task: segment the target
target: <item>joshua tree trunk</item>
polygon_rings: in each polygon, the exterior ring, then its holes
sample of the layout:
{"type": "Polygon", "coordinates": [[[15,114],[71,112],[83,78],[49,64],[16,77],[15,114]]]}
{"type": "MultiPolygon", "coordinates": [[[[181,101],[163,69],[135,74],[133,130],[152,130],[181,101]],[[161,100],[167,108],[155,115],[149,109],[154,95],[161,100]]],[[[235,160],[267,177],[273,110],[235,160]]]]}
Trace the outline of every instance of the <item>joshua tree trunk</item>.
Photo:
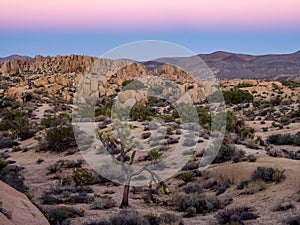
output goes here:
{"type": "Polygon", "coordinates": [[[128,200],[129,196],[130,185],[125,185],[124,188],[122,200],[120,207],[120,208],[124,208],[129,206],[128,200]]]}
{"type": "MultiPolygon", "coordinates": [[[[122,201],[120,207],[121,208],[128,207],[129,205],[129,200],[128,202],[129,196],[130,184],[131,178],[131,174],[128,179],[128,181],[126,185],[125,184],[123,194],[122,201]]],[[[131,156],[131,161],[130,159],[129,165],[132,165],[133,163],[133,162],[135,155],[136,151],[134,151],[131,156]]],[[[122,157],[123,161],[124,161],[125,157],[122,157]]]]}

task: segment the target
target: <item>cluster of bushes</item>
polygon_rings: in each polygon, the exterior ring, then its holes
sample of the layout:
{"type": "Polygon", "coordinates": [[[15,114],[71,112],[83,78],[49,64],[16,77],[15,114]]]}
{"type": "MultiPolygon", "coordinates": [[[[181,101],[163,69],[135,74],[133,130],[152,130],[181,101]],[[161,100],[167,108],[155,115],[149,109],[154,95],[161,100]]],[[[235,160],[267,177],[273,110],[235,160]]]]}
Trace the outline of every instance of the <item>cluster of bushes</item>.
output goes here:
{"type": "Polygon", "coordinates": [[[223,144],[220,149],[218,153],[213,162],[214,164],[218,163],[222,163],[228,161],[232,161],[236,163],[239,162],[243,161],[245,157],[245,152],[242,150],[237,149],[234,145],[229,145],[223,144]]]}
{"type": "Polygon", "coordinates": [[[93,172],[88,169],[84,168],[78,168],[74,170],[72,175],[72,179],[74,182],[76,186],[78,186],[91,185],[95,183],[96,179],[93,172]]]}
{"type": "Polygon", "coordinates": [[[219,195],[225,192],[230,186],[229,182],[227,180],[221,179],[215,179],[211,180],[207,182],[203,185],[203,188],[212,190],[216,192],[216,195],[219,195]]]}
{"type": "Polygon", "coordinates": [[[46,128],[55,127],[65,125],[69,122],[71,121],[71,117],[67,114],[66,113],[62,113],[57,116],[49,116],[45,118],[42,119],[41,124],[43,126],[46,128]]]}
{"type": "Polygon", "coordinates": [[[246,206],[242,206],[238,207],[229,209],[226,209],[218,213],[216,217],[220,225],[221,224],[231,224],[240,225],[244,224],[243,221],[248,220],[253,220],[258,218],[259,216],[255,213],[253,209],[246,206]]]}
{"type": "Polygon", "coordinates": [[[236,87],[237,88],[241,88],[252,87],[253,85],[248,83],[242,82],[243,83],[239,83],[236,87]]]}
{"type": "Polygon", "coordinates": [[[296,215],[286,220],[285,224],[288,225],[299,225],[300,223],[300,214],[298,215],[296,215]]]}
{"type": "Polygon", "coordinates": [[[245,190],[240,194],[245,194],[249,195],[254,194],[267,188],[267,184],[273,182],[279,183],[285,179],[285,176],[284,171],[278,169],[274,169],[270,167],[258,167],[254,172],[250,180],[242,181],[237,187],[238,190],[245,190]]]}
{"type": "Polygon", "coordinates": [[[215,196],[211,196],[199,193],[191,193],[189,194],[182,194],[178,195],[175,199],[175,203],[178,211],[184,212],[188,213],[185,215],[189,217],[194,215],[195,214],[201,214],[216,211],[223,208],[227,205],[231,203],[230,199],[223,200],[225,201],[221,201],[215,196]]]}
{"type": "Polygon", "coordinates": [[[94,191],[90,188],[80,187],[68,186],[60,186],[53,188],[49,191],[45,192],[42,198],[42,203],[47,205],[66,204],[72,204],[83,203],[87,204],[93,201],[93,197],[88,194],[89,193],[94,191]]]}
{"type": "Polygon", "coordinates": [[[199,193],[199,194],[203,192],[204,191],[203,184],[202,186],[199,182],[195,181],[196,182],[190,182],[185,184],[181,189],[182,190],[187,194],[195,193],[199,193]]]}
{"type": "Polygon", "coordinates": [[[272,149],[267,152],[269,156],[276,157],[280,157],[296,160],[300,160],[300,150],[296,152],[297,151],[289,151],[285,149],[278,149],[276,150],[272,149]]]}
{"type": "Polygon", "coordinates": [[[0,180],[19,191],[23,193],[24,193],[29,189],[25,186],[24,182],[24,178],[21,172],[24,168],[14,165],[9,165],[9,164],[5,159],[1,159],[0,157],[0,180]]]}
{"type": "Polygon", "coordinates": [[[213,129],[217,130],[222,128],[222,127],[226,125],[226,131],[229,132],[234,132],[238,134],[240,134],[240,129],[244,124],[245,123],[241,120],[239,120],[234,112],[230,111],[224,112],[225,111],[217,113],[216,113],[214,117],[214,125],[213,129]],[[223,120],[227,119],[226,120],[226,121],[223,120]]]}
{"type": "Polygon", "coordinates": [[[136,121],[137,120],[151,120],[153,118],[154,114],[149,108],[141,104],[137,104],[133,106],[129,114],[129,115],[131,119],[136,121]]]}
{"type": "Polygon", "coordinates": [[[252,176],[252,180],[262,180],[266,182],[274,182],[278,183],[285,179],[285,177],[284,170],[275,169],[271,167],[258,167],[254,172],[252,176]]]}
{"type": "Polygon", "coordinates": [[[300,146],[300,132],[298,132],[294,135],[289,134],[274,134],[268,137],[267,139],[268,143],[276,145],[293,145],[300,146]]]}
{"type": "Polygon", "coordinates": [[[91,207],[91,209],[96,210],[100,210],[112,208],[116,206],[116,202],[110,197],[104,196],[106,197],[99,197],[95,198],[91,207]]]}
{"type": "Polygon", "coordinates": [[[50,210],[49,209],[48,215],[48,219],[51,225],[69,225],[70,223],[69,219],[72,218],[80,217],[84,216],[84,211],[69,207],[61,206],[62,207],[57,207],[50,210]]]}
{"type": "Polygon", "coordinates": [[[288,86],[289,88],[293,88],[300,87],[300,82],[294,81],[287,80],[283,81],[279,81],[283,84],[281,85],[288,86]]]}
{"type": "Polygon", "coordinates": [[[20,138],[23,140],[27,139],[33,136],[35,132],[36,131],[32,128],[34,127],[32,123],[29,118],[29,116],[30,116],[28,112],[24,110],[5,110],[2,114],[2,120],[0,124],[0,131],[13,131],[12,136],[15,138],[20,138]]]}
{"type": "Polygon", "coordinates": [[[6,137],[0,134],[0,149],[7,148],[11,148],[15,146],[17,146],[20,144],[14,140],[10,139],[12,138],[6,137]]]}
{"type": "Polygon", "coordinates": [[[76,147],[77,145],[72,126],[63,126],[59,127],[54,127],[46,130],[46,132],[45,143],[41,143],[40,148],[40,150],[48,150],[57,151],[57,152],[66,150],[70,148],[76,147]]]}
{"type": "Polygon", "coordinates": [[[109,217],[109,218],[105,220],[87,222],[83,225],[137,225],[162,225],[166,224],[183,225],[183,223],[180,218],[175,215],[169,214],[163,214],[159,216],[152,214],[148,214],[144,216],[143,216],[136,211],[134,210],[123,210],[118,213],[109,217]]]}
{"type": "Polygon", "coordinates": [[[217,91],[213,93],[207,97],[207,101],[212,103],[213,102],[222,102],[224,98],[224,100],[226,104],[236,104],[253,102],[253,97],[248,91],[244,90],[236,89],[231,89],[233,90],[223,91],[217,91]]]}
{"type": "Polygon", "coordinates": [[[122,84],[123,90],[139,90],[145,88],[145,86],[141,81],[137,80],[124,80],[122,84]]]}
{"type": "Polygon", "coordinates": [[[245,190],[240,194],[251,195],[261,191],[265,190],[267,186],[267,183],[265,181],[261,180],[257,180],[253,181],[252,180],[248,181],[244,181],[240,182],[240,183],[237,187],[238,190],[245,190]]]}

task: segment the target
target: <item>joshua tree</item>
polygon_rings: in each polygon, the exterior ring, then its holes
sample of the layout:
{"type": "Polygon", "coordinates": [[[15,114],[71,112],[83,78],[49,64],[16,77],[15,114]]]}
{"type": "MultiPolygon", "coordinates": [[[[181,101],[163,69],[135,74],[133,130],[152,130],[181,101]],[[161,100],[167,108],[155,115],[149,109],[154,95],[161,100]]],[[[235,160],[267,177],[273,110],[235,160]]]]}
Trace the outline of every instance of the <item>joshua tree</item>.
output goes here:
{"type": "MultiPolygon", "coordinates": [[[[128,144],[131,142],[122,142],[117,138],[113,136],[110,132],[105,132],[100,135],[100,138],[105,148],[110,152],[111,152],[117,148],[121,151],[120,152],[118,159],[122,164],[126,163],[129,154],[132,152],[132,153],[129,160],[128,165],[132,165],[133,163],[136,151],[132,151],[132,150],[135,146],[128,144]]],[[[130,182],[131,178],[129,178],[124,186],[123,196],[122,199],[121,203],[120,208],[123,208],[129,206],[128,200],[129,194],[130,182]]],[[[123,135],[126,135],[127,131],[127,129],[123,131],[123,135]]],[[[128,172],[130,171],[126,171],[127,176],[129,175],[128,172]]],[[[126,167],[123,168],[126,169],[126,167]]]]}
{"type": "MultiPolygon", "coordinates": [[[[140,143],[134,140],[130,132],[131,127],[128,123],[122,124],[116,120],[114,124],[117,135],[113,135],[112,133],[107,131],[99,134],[99,136],[103,144],[107,151],[111,152],[120,152],[116,158],[112,153],[113,160],[117,160],[122,166],[122,170],[126,175],[127,180],[124,186],[123,196],[121,203],[120,208],[123,208],[129,206],[129,201],[128,203],[130,185],[132,178],[139,175],[144,171],[146,171],[151,175],[151,179],[149,185],[149,197],[151,201],[156,201],[153,197],[152,182],[158,182],[157,190],[161,187],[163,188],[164,192],[168,194],[169,190],[165,182],[160,179],[157,174],[156,174],[147,167],[143,167],[137,172],[132,171],[129,166],[133,164],[136,152],[136,149],[140,147],[140,143]]],[[[155,150],[151,150],[149,154],[152,160],[151,164],[156,163],[163,153],[155,150]]]]}

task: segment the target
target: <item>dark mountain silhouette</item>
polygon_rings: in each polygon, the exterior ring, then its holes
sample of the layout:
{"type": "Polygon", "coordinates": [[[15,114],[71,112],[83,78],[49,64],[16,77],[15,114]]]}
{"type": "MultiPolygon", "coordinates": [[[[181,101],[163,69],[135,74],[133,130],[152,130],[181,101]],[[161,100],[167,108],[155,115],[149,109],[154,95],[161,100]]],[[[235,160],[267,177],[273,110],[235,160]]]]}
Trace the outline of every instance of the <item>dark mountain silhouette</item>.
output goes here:
{"type": "Polygon", "coordinates": [[[0,63],[10,60],[15,59],[21,59],[28,60],[32,58],[28,56],[22,56],[18,55],[14,54],[16,55],[12,55],[5,57],[0,57],[0,63]]]}

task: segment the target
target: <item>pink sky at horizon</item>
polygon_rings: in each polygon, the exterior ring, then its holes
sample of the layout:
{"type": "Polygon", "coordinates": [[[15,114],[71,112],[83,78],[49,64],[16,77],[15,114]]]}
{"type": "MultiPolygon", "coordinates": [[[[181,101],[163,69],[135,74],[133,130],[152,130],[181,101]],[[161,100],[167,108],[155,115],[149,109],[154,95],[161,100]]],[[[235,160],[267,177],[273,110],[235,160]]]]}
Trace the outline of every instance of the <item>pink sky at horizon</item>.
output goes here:
{"type": "Polygon", "coordinates": [[[10,0],[2,2],[0,12],[0,28],[8,30],[18,30],[22,29],[37,30],[77,30],[81,31],[90,30],[105,30],[112,31],[119,30],[123,31],[130,30],[145,30],[149,29],[162,30],[187,29],[196,31],[200,29],[214,30],[218,29],[247,30],[275,30],[300,31],[300,0],[286,0],[285,2],[277,0],[210,0],[183,0],[161,1],[155,0],[151,1],[147,0],[79,0],[54,0],[50,1],[42,0],[10,0]]]}

